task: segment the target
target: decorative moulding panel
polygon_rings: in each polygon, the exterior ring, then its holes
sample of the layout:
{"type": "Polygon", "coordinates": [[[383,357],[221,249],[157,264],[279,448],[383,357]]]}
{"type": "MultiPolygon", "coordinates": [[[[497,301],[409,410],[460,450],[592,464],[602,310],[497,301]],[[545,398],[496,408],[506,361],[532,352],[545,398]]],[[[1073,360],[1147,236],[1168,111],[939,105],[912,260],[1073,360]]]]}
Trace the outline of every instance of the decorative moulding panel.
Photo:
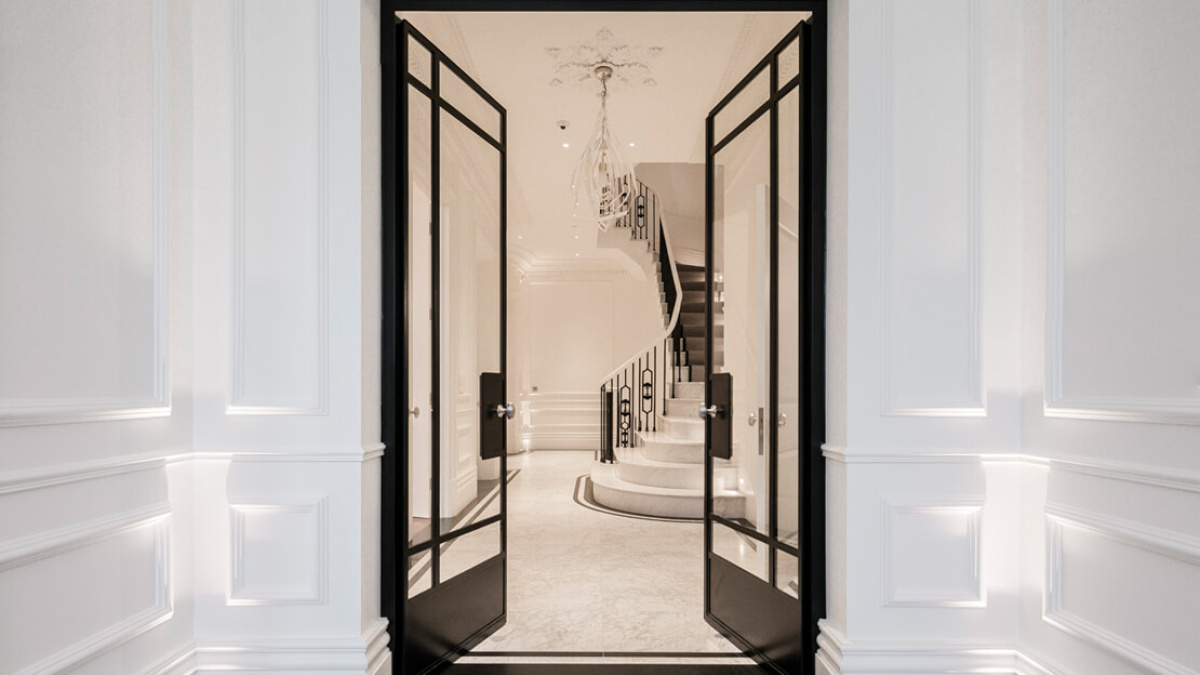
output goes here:
{"type": "Polygon", "coordinates": [[[314,0],[287,6],[289,14],[312,17],[311,50],[285,66],[279,54],[254,52],[255,39],[247,39],[268,24],[277,25],[267,6],[240,0],[233,0],[234,75],[233,94],[233,195],[231,385],[226,412],[232,415],[327,415],[329,400],[329,259],[330,185],[329,78],[330,66],[328,0],[314,0]],[[270,93],[286,80],[294,85],[279,90],[300,97],[311,89],[313,100],[288,101],[270,93]],[[296,117],[297,107],[316,111],[310,129],[296,117]],[[304,168],[303,184],[284,188],[276,183],[298,176],[296,166],[304,168]],[[277,129],[296,131],[291,138],[277,129]],[[269,55],[275,62],[256,63],[269,55]]]}
{"type": "MultiPolygon", "coordinates": [[[[1124,635],[1120,631],[1073,611],[1064,592],[1064,580],[1069,578],[1070,570],[1064,566],[1067,532],[1073,529],[1097,537],[1155,556],[1159,556],[1191,566],[1193,572],[1200,563],[1200,539],[1191,536],[1060,504],[1048,503],[1045,510],[1046,540],[1044,571],[1043,620],[1067,633],[1080,638],[1129,661],[1148,672],[1175,675],[1197,675],[1198,671],[1124,635]]],[[[1146,597],[1146,612],[1155,615],[1165,610],[1151,597],[1146,597]]],[[[1148,573],[1145,569],[1137,573],[1148,573]]]]}
{"type": "Polygon", "coordinates": [[[945,495],[941,496],[886,496],[882,499],[881,530],[881,602],[883,607],[961,608],[986,606],[986,592],[982,583],[981,531],[983,498],[974,496],[945,495]]]}
{"type": "Polygon", "coordinates": [[[270,605],[323,604],[327,603],[328,571],[328,521],[326,496],[291,495],[230,504],[230,546],[229,605],[270,605]],[[279,581],[282,572],[288,572],[286,581],[279,581]]]}
{"type": "Polygon", "coordinates": [[[28,675],[69,670],[129,641],[171,618],[173,611],[173,599],[171,579],[171,538],[170,505],[163,503],[112,515],[42,533],[0,545],[0,575],[103,543],[142,528],[152,528],[153,546],[151,604],[54,653],[15,671],[16,675],[28,675]]]}
{"type": "MultiPolygon", "coordinates": [[[[961,313],[962,327],[952,332],[966,342],[962,361],[954,348],[917,354],[904,345],[933,345],[947,333],[927,321],[914,321],[903,300],[915,297],[929,305],[928,293],[917,288],[899,271],[927,270],[931,267],[913,255],[934,255],[927,245],[918,252],[909,251],[906,265],[902,245],[915,239],[904,231],[919,226],[915,237],[938,237],[929,243],[944,248],[940,240],[952,240],[959,232],[928,229],[941,217],[935,213],[903,214],[897,199],[895,156],[898,150],[897,109],[894,81],[901,63],[896,47],[896,11],[891,2],[880,2],[881,40],[880,84],[882,105],[879,116],[881,193],[879,226],[882,245],[880,290],[882,311],[881,350],[881,413],[890,416],[952,417],[986,417],[985,397],[982,384],[981,290],[982,278],[982,97],[983,79],[982,31],[983,8],[980,0],[946,3],[946,10],[964,13],[965,53],[944,63],[966,63],[966,75],[962,93],[966,122],[960,162],[964,183],[964,211],[947,224],[962,232],[965,245],[942,259],[962,258],[965,268],[953,284],[937,283],[942,289],[965,286],[966,304],[961,308],[941,307],[939,311],[961,313]],[[901,368],[919,362],[925,372],[954,372],[960,379],[935,392],[926,384],[921,391],[914,390],[914,379],[929,380],[901,368]]],[[[905,194],[919,194],[919,187],[934,192],[945,187],[928,185],[904,190],[905,194]]],[[[925,146],[920,152],[949,152],[953,144],[934,151],[925,146]]],[[[914,41],[922,38],[904,33],[905,40],[914,41]]],[[[949,82],[940,82],[940,87],[954,86],[949,82]]]]}
{"type": "Polygon", "coordinates": [[[151,113],[149,126],[152,174],[149,195],[151,202],[152,262],[152,349],[147,356],[151,362],[151,395],[57,399],[0,399],[0,428],[22,426],[111,421],[167,416],[171,413],[169,373],[169,259],[170,205],[169,201],[171,128],[170,123],[170,72],[169,11],[167,0],[151,0],[151,113]]]}
{"type": "Polygon", "coordinates": [[[1063,326],[1065,313],[1066,259],[1066,223],[1067,178],[1066,174],[1065,37],[1064,0],[1047,0],[1047,259],[1045,335],[1046,345],[1044,415],[1051,417],[1121,422],[1200,425],[1200,398],[1175,398],[1068,395],[1064,393],[1064,345],[1063,326]]]}

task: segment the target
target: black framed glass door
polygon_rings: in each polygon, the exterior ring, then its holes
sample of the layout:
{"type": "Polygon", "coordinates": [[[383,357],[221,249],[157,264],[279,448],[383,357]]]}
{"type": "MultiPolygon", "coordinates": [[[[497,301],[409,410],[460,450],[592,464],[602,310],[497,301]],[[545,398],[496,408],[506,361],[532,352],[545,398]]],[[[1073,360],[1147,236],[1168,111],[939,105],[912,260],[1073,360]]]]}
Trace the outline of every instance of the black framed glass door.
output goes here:
{"type": "Polygon", "coordinates": [[[395,600],[394,619],[400,627],[400,672],[421,673],[437,669],[502,626],[506,615],[506,485],[505,420],[512,417],[512,406],[505,404],[506,110],[408,22],[397,24],[397,165],[395,182],[400,266],[392,283],[402,282],[403,326],[393,444],[391,502],[395,535],[385,577],[395,600]]]}
{"type": "Polygon", "coordinates": [[[805,142],[812,140],[814,99],[808,83],[813,42],[811,24],[801,22],[712,110],[706,121],[706,350],[723,350],[724,361],[708,363],[706,396],[705,617],[710,624],[770,669],[787,674],[812,672],[816,623],[824,601],[814,589],[816,556],[824,556],[813,523],[813,471],[820,469],[823,434],[823,305],[824,237],[823,200],[814,200],[816,160],[805,142]]]}

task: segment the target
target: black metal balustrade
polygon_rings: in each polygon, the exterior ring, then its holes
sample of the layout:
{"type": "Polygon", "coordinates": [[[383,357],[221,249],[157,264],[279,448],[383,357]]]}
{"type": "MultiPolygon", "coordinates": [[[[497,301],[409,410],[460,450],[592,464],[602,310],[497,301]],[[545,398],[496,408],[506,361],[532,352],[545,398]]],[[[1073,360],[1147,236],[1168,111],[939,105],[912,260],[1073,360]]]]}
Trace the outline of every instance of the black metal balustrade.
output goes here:
{"type": "Polygon", "coordinates": [[[658,260],[658,278],[669,317],[668,333],[657,343],[630,360],[601,385],[601,462],[615,462],[615,448],[630,448],[636,445],[636,433],[642,431],[657,431],[657,420],[660,411],[665,409],[666,401],[673,393],[671,385],[680,379],[680,349],[682,345],[682,329],[677,324],[682,294],[677,284],[677,276],[669,252],[669,243],[662,224],[658,198],[649,188],[639,182],[631,203],[630,212],[616,221],[614,227],[628,230],[633,241],[646,241],[648,249],[658,260]]]}

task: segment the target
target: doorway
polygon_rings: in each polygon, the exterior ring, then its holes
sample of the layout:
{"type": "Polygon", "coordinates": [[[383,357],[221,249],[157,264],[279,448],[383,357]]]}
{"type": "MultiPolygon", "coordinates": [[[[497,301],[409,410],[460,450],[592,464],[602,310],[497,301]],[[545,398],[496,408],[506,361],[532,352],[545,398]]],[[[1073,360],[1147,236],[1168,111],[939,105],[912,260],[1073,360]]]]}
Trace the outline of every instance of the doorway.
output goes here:
{"type": "MultiPolygon", "coordinates": [[[[514,462],[504,448],[513,435],[503,431],[510,393],[505,376],[505,285],[507,133],[505,108],[429,40],[409,27],[385,27],[384,54],[402,55],[384,59],[384,191],[385,195],[384,440],[383,518],[384,612],[392,624],[392,645],[405,672],[430,672],[486,638],[504,623],[509,609],[507,590],[515,564],[508,547],[507,509],[514,462]],[[447,168],[456,162],[499,166],[475,178],[474,192],[484,183],[491,195],[480,204],[453,203],[453,178],[447,179],[447,168]],[[414,157],[415,144],[401,134],[421,125],[431,158],[414,157]],[[500,451],[484,460],[484,427],[501,427],[500,451]],[[442,335],[463,335],[464,326],[475,336],[466,355],[445,344],[442,335]],[[463,384],[479,371],[497,373],[491,389],[481,380],[469,396],[463,384]],[[463,241],[453,241],[453,222],[469,222],[477,232],[463,241]],[[445,562],[455,550],[476,555],[462,570],[445,562]],[[495,532],[482,547],[461,544],[483,531],[495,532]],[[429,167],[425,184],[407,179],[417,165],[429,167]],[[463,436],[451,420],[473,418],[474,430],[463,436]],[[423,75],[412,70],[412,52],[427,69],[423,75]],[[412,319],[428,315],[428,336],[412,319]],[[484,120],[490,107],[499,123],[484,120]],[[429,586],[412,585],[414,574],[429,586]],[[471,308],[454,298],[475,300],[471,308]],[[482,368],[494,355],[492,371],[482,368]],[[454,148],[447,140],[456,129],[454,148]]],[[[697,376],[706,408],[717,413],[707,424],[705,507],[696,554],[706,572],[694,594],[704,600],[704,618],[747,654],[778,667],[778,672],[808,672],[815,652],[816,620],[823,615],[823,474],[819,465],[821,426],[805,422],[823,418],[822,390],[822,306],[823,280],[823,23],[797,64],[807,72],[803,92],[777,71],[784,42],[763,59],[772,80],[770,106],[751,105],[751,117],[773,121],[784,96],[794,91],[795,115],[803,103],[805,166],[796,176],[799,200],[788,200],[799,226],[820,228],[822,237],[808,243],[805,260],[782,283],[797,283],[794,295],[805,295],[801,310],[819,319],[778,321],[780,267],[770,267],[768,294],[760,299],[764,336],[803,331],[789,346],[803,351],[804,389],[782,405],[797,405],[794,429],[800,429],[791,456],[796,458],[794,490],[795,516],[787,525],[774,515],[758,529],[759,517],[720,522],[724,514],[713,510],[713,433],[746,413],[737,396],[723,404],[704,379],[722,369],[710,364],[697,376]],[[709,567],[729,555],[709,545],[723,526],[753,548],[761,545],[767,591],[784,594],[795,654],[807,652],[809,661],[783,658],[762,640],[776,639],[736,625],[713,599],[731,587],[709,567]],[[795,565],[778,564],[780,554],[792,554],[795,565]],[[810,445],[818,461],[804,465],[810,445]]],[[[771,477],[758,494],[765,515],[778,512],[781,433],[760,433],[763,468],[771,477]]],[[[779,221],[777,149],[769,151],[768,190],[759,211],[779,221]]],[[[709,263],[704,289],[711,340],[713,300],[719,284],[709,263]]],[[[768,395],[755,419],[764,428],[784,410],[768,395]]],[[[813,11],[812,25],[823,22],[823,3],[788,3],[787,10],[813,11]]],[[[778,339],[771,338],[762,354],[769,368],[777,369],[778,339]]],[[[763,254],[771,261],[781,250],[768,233],[763,254]]],[[[456,10],[455,3],[428,3],[419,9],[456,10]]],[[[638,9],[682,9],[681,3],[648,4],[638,9]]],[[[713,198],[709,198],[708,229],[714,225],[713,198]]],[[[778,133],[767,134],[771,148],[778,147],[778,133]]],[[[779,387],[764,377],[763,392],[779,387]]],[[[743,11],[757,3],[728,3],[743,11]]],[[[779,11],[783,3],[758,3],[779,11]]]]}

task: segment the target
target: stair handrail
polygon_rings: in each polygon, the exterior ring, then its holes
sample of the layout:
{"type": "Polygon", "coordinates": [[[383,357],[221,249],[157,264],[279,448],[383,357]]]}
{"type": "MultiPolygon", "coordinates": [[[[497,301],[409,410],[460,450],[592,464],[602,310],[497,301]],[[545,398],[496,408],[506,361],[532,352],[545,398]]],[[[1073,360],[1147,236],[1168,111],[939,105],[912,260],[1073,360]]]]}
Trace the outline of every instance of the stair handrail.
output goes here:
{"type": "MultiPolygon", "coordinates": [[[[613,447],[632,447],[633,420],[637,419],[639,432],[647,424],[656,431],[657,419],[655,408],[659,395],[657,382],[666,388],[666,374],[675,372],[674,351],[667,348],[676,333],[683,303],[683,291],[675,255],[670,255],[673,248],[665,217],[657,206],[658,197],[652,190],[642,185],[654,203],[653,213],[655,222],[647,224],[657,230],[661,238],[660,265],[664,260],[670,271],[670,283],[674,286],[675,294],[666,328],[652,341],[602,378],[599,382],[602,398],[606,392],[611,392],[617,400],[614,405],[610,403],[609,419],[602,421],[602,427],[611,438],[601,438],[600,461],[615,461],[613,447]],[[632,399],[621,399],[620,388],[631,386],[635,366],[640,377],[647,365],[651,370],[650,410],[646,410],[641,405],[637,415],[632,412],[632,399]],[[629,426],[622,426],[621,416],[630,414],[629,426]],[[657,351],[661,345],[663,350],[661,361],[657,351]],[[623,409],[621,404],[629,404],[630,410],[623,409]],[[672,363],[667,367],[668,358],[672,363]]],[[[638,381],[639,390],[645,387],[645,381],[638,381]]]]}

